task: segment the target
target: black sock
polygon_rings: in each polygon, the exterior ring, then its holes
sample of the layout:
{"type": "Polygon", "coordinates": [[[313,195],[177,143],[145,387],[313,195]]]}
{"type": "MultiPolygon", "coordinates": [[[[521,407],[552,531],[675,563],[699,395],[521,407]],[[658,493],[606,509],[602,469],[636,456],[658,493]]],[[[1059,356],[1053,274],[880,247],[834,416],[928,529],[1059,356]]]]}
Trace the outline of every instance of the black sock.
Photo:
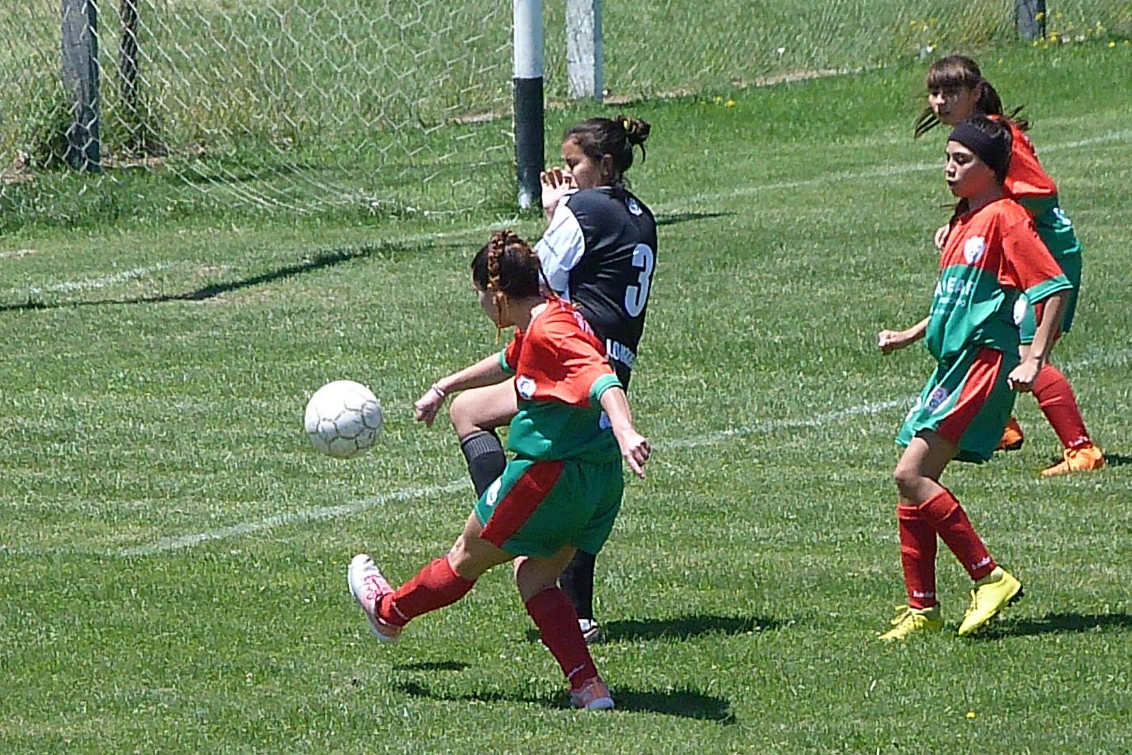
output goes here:
{"type": "Polygon", "coordinates": [[[570,599],[579,618],[593,620],[594,616],[593,605],[594,571],[596,556],[579,549],[563,573],[560,579],[560,586],[570,599]]]}
{"type": "Polygon", "coordinates": [[[470,476],[478,499],[483,493],[502,473],[506,464],[506,458],[501,442],[493,430],[480,430],[469,435],[461,441],[461,449],[467,461],[470,476]]]}

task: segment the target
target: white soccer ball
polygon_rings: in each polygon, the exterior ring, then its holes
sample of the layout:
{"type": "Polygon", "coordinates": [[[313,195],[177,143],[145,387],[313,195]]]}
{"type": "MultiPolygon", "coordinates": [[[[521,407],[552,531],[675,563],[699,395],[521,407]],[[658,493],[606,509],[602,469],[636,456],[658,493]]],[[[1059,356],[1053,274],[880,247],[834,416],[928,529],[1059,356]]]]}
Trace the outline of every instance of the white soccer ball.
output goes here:
{"type": "Polygon", "coordinates": [[[335,458],[351,458],[363,452],[374,444],[382,428],[383,416],[381,407],[373,393],[365,385],[349,380],[338,380],[326,384],[312,395],[305,409],[305,427],[313,445],[318,450],[335,458]]]}

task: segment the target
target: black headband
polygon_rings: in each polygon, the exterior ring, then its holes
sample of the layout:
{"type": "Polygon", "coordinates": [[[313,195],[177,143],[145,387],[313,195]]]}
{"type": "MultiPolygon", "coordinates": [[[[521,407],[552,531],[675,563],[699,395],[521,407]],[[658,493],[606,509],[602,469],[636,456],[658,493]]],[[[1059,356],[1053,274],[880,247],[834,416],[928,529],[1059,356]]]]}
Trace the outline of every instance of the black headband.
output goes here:
{"type": "Polygon", "coordinates": [[[949,137],[949,141],[954,141],[968,148],[986,164],[998,177],[1000,181],[1004,179],[1009,164],[1010,152],[1010,144],[1008,140],[1003,138],[995,138],[987,134],[971,123],[964,121],[955,126],[949,137]]]}

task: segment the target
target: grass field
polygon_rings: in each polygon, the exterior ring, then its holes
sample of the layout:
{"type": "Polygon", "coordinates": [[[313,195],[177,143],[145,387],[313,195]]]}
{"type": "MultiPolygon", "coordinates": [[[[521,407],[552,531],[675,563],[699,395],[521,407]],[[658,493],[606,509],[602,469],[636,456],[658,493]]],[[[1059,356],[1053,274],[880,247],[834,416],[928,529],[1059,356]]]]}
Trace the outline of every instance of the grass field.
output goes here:
{"type": "MultiPolygon", "coordinates": [[[[498,347],[467,284],[468,259],[491,229],[510,223],[536,238],[540,221],[479,212],[458,223],[392,216],[379,222],[271,221],[224,213],[163,217],[139,197],[106,226],[81,229],[29,228],[0,235],[0,752],[195,752],[1036,753],[1132,752],[1132,598],[1132,471],[1132,294],[1127,283],[1132,171],[1132,51],[1085,44],[984,53],[979,60],[1008,103],[1026,103],[1035,141],[1086,247],[1085,291],[1073,332],[1055,352],[1111,465],[1098,473],[1046,481],[1036,475],[1060,450],[1031,397],[1019,398],[1016,411],[1028,434],[1024,449],[982,466],[954,465],[945,476],[998,558],[1025,582],[1028,597],[978,640],[954,636],[967,599],[967,576],[941,548],[939,580],[948,631],[892,648],[874,640],[903,596],[896,539],[893,434],[932,365],[921,347],[882,359],[874,346],[878,329],[911,324],[925,312],[936,273],[930,234],[949,214],[940,172],[940,133],[913,144],[910,125],[921,104],[922,66],[632,105],[654,128],[646,162],[633,168],[634,187],[662,220],[658,272],[632,398],[639,426],[656,444],[648,481],[629,483],[623,515],[599,564],[599,613],[609,640],[594,650],[619,706],[607,716],[568,711],[557,666],[536,639],[505,569],[487,575],[461,604],[418,620],[395,648],[375,643],[344,585],[349,557],[364,549],[397,581],[449,547],[473,497],[451,432],[414,426],[409,405],[436,377],[498,347]],[[312,451],[300,425],[306,396],[339,376],[367,382],[386,406],[386,433],[371,455],[338,463],[312,451]]],[[[552,111],[551,134],[590,110],[552,111]]]]}

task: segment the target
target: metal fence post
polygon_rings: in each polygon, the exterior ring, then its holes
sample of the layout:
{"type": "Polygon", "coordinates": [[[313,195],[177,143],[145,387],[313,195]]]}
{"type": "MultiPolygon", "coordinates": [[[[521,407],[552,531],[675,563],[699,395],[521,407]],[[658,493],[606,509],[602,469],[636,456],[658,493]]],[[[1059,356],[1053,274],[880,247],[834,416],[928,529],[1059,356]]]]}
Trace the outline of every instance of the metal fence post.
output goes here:
{"type": "Polygon", "coordinates": [[[65,159],[73,168],[90,172],[99,172],[101,168],[100,154],[98,49],[97,38],[97,7],[94,0],[62,0],[62,63],[64,84],[71,97],[73,120],[67,131],[68,146],[65,159]]]}
{"type": "Polygon", "coordinates": [[[516,146],[516,164],[519,207],[525,209],[537,202],[541,203],[541,188],[539,175],[545,166],[544,132],[545,128],[544,97],[544,65],[542,0],[513,0],[514,26],[514,70],[513,83],[514,105],[514,123],[516,146]]]}
{"type": "Polygon", "coordinates": [[[567,57],[569,98],[574,99],[583,99],[591,97],[601,104],[603,100],[603,53],[602,0],[567,0],[566,16],[567,30],[567,57]]]}
{"type": "Polygon", "coordinates": [[[1032,40],[1046,37],[1046,0],[1016,0],[1016,23],[1017,31],[1020,37],[1027,40],[1032,40]]]}

